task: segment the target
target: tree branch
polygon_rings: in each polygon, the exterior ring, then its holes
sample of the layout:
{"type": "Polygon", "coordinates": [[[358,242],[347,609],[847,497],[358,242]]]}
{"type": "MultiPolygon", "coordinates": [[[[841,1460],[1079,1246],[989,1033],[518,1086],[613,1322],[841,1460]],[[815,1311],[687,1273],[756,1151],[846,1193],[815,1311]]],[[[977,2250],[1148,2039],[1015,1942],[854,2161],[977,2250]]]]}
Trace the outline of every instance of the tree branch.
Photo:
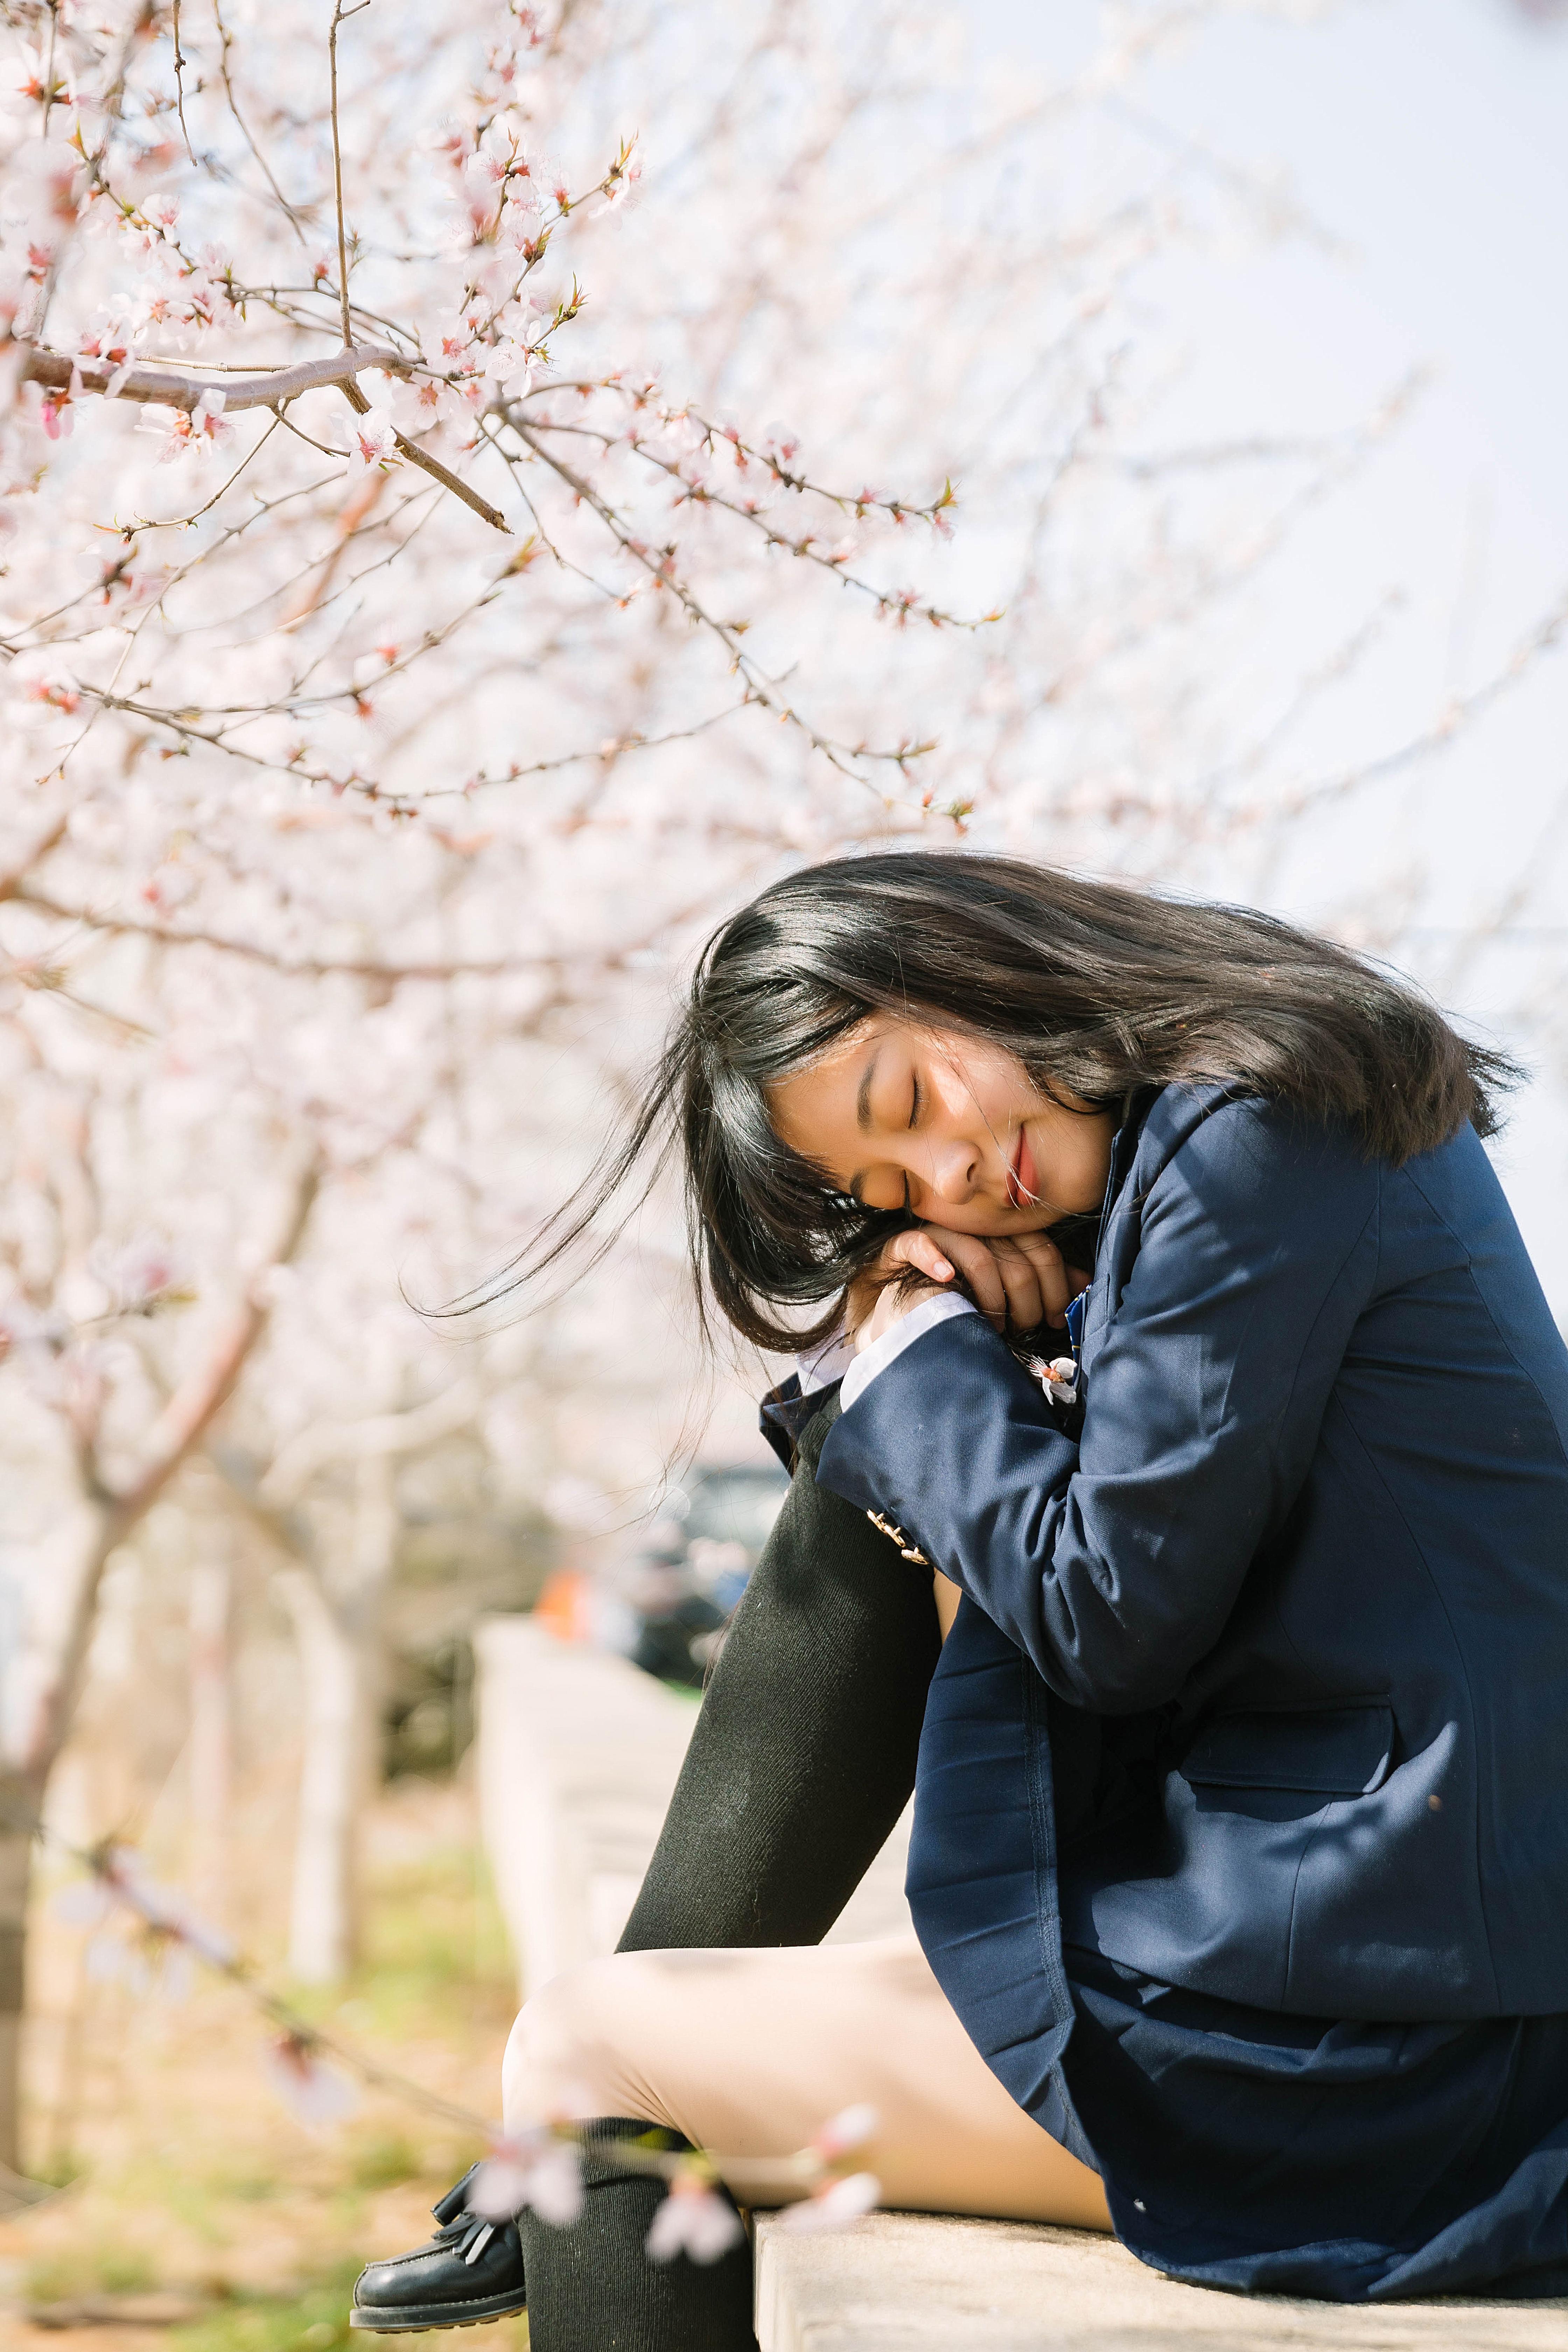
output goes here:
{"type": "Polygon", "coordinates": [[[215,931],[117,918],[83,906],[69,906],[33,888],[18,878],[1,897],[85,929],[115,936],[145,937],[171,946],[199,945],[286,974],[314,978],[335,972],[380,982],[443,981],[460,975],[494,977],[520,971],[552,969],[570,960],[563,955],[397,963],[369,958],[297,957],[215,931]]]}
{"type": "Polygon", "coordinates": [[[36,842],[16,865],[0,872],[0,903],[17,898],[22,893],[28,875],[64,838],[68,824],[68,814],[62,814],[47,831],[36,842]]]}
{"type": "MultiPolygon", "coordinates": [[[[511,535],[510,527],[502,514],[440,461],[394,427],[395,441],[400,456],[437,481],[503,535],[511,535]]],[[[357,414],[368,413],[371,404],[356,383],[345,381],[342,389],[357,414]]]]}
{"type": "Polygon", "coordinates": [[[407,1454],[453,1433],[473,1421],[482,1401],[478,1382],[465,1377],[432,1399],[405,1411],[373,1416],[355,1423],[312,1423],[283,1445],[257,1486],[258,1499],[268,1509],[279,1513],[298,1499],[312,1475],[336,1463],[407,1454]]]}
{"type": "Polygon", "coordinates": [[[74,377],[83,391],[106,394],[118,378],[114,398],[166,405],[189,412],[209,393],[223,393],[225,415],[257,406],[275,407],[310,390],[336,384],[357,391],[356,374],[366,368],[402,373],[412,364],[406,357],[390,349],[370,345],[352,347],[288,367],[224,377],[152,362],[136,362],[124,369],[24,344],[21,377],[56,390],[70,390],[74,377]]]}
{"type": "Polygon", "coordinates": [[[102,1580],[109,1559],[143,1517],[228,1398],[271,1312],[268,1276],[275,1267],[289,1263],[300,1246],[321,1181],[320,1159],[312,1153],[296,1173],[263,1266],[252,1276],[203,1363],[177,1386],[152,1430],[146,1457],[136,1477],[100,1507],[94,1534],[80,1572],[54,1674],[39,1697],[23,1759],[28,1784],[41,1791],[68,1734],[82,1685],[102,1580]]]}

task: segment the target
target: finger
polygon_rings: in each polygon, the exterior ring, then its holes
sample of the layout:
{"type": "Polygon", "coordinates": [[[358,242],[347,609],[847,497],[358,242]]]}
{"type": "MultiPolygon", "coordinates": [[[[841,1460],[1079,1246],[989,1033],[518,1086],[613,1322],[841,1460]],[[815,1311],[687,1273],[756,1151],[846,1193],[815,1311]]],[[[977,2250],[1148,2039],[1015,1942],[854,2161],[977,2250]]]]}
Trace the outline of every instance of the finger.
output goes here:
{"type": "Polygon", "coordinates": [[[1010,1237],[993,1239],[991,1245],[1005,1293],[1009,1315],[1015,1327],[1025,1331],[1035,1328],[1043,1320],[1047,1310],[1040,1273],[1031,1256],[1013,1246],[1010,1237]]]}
{"type": "Polygon", "coordinates": [[[947,1228],[926,1229],[962,1275],[965,1277],[982,1311],[1000,1329],[1007,1313],[1007,1298],[999,1266],[988,1243],[981,1237],[959,1234],[947,1228]]]}
{"type": "Polygon", "coordinates": [[[933,1234],[917,1226],[896,1235],[885,1254],[890,1264],[909,1265],[923,1273],[934,1281],[944,1282],[952,1280],[955,1268],[933,1234]]]}
{"type": "Polygon", "coordinates": [[[1065,1325],[1068,1304],[1079,1289],[1087,1286],[1087,1279],[1074,1277],[1064,1263],[1059,1249],[1042,1234],[1023,1234],[1008,1237],[1010,1244],[1029,1261],[1038,1285],[1040,1303],[1036,1320],[1045,1320],[1058,1328],[1065,1325]]]}

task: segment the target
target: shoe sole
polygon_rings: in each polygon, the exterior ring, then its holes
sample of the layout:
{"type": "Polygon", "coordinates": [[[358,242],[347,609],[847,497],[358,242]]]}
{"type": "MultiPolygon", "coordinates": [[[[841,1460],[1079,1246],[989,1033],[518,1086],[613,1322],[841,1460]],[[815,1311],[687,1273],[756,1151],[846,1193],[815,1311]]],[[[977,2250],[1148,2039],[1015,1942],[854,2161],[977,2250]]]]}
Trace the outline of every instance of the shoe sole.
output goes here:
{"type": "Polygon", "coordinates": [[[526,2307],[524,2300],[496,2298],[481,2308],[472,2305],[459,2307],[461,2316],[449,2306],[416,2306],[402,2313],[382,2315],[357,2306],[351,2309],[349,2323],[351,2329],[386,2333],[431,2332],[445,2328],[462,2328],[484,2325],[522,2312],[526,2307]]]}

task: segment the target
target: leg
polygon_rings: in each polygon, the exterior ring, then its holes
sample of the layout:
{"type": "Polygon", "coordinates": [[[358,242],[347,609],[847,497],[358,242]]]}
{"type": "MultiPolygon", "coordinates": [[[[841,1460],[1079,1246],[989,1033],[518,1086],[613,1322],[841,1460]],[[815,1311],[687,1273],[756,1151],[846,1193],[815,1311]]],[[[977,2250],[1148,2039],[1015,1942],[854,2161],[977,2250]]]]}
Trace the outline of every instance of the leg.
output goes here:
{"type": "Polygon", "coordinates": [[[527,2283],[531,2352],[758,2352],[752,2322],[752,2267],[751,2245],[736,2222],[736,2242],[714,2263],[698,2265],[682,2252],[670,2261],[655,2261],[644,2247],[665,2192],[663,2180],[626,2166],[618,2144],[647,2134],[647,2123],[637,2118],[606,2118],[588,2126],[583,2156],[584,2205],[580,2218],[567,2226],[552,2226],[526,2209],[516,2222],[527,2283]]]}
{"type": "MultiPolygon", "coordinates": [[[[1101,2182],[1017,2107],[971,2043],[911,1936],[868,1944],[749,1952],[694,1951],[618,1955],[566,1973],[524,2007],[509,2044],[503,2078],[507,2120],[519,2124],[584,2092],[600,2113],[659,2124],[736,2163],[730,2185],[747,2202],[780,2201],[791,2193],[786,2178],[768,2166],[807,2142],[835,2112],[864,2099],[879,2111],[879,2135],[864,2156],[891,2207],[987,2215],[1103,2230],[1110,2226],[1101,2182]]],[[[542,2335],[539,2352],[554,2352],[553,2338],[542,2335]]]]}
{"type": "Polygon", "coordinates": [[[941,1638],[931,1585],[859,1512],[815,1484],[816,1463],[837,1408],[822,1412],[805,1433],[795,1478],[720,1655],[656,1853],[619,1945],[622,1951],[816,1944],[834,1923],[894,1825],[913,1788],[916,1750],[941,1638]]]}
{"type": "MultiPolygon", "coordinates": [[[[837,1408],[829,1407],[804,1433],[796,1477],[739,1609],[708,1691],[660,1839],[620,1944],[623,1951],[816,1944],[834,1923],[898,1819],[913,1787],[917,1745],[941,1635],[931,1585],[859,1512],[815,1485],[816,1464],[837,1408]]],[[[477,2281],[459,2186],[436,2210],[444,2229],[427,2246],[366,2270],[356,2289],[353,2325],[374,2330],[461,2324],[481,2284],[493,2308],[521,2309],[525,2302],[524,2252],[515,2225],[485,2243],[477,2281]]],[[[602,2235],[614,2200],[607,2185],[593,2200],[602,2235]]],[[[557,2266],[569,2250],[542,2241],[537,2258],[557,2266]]],[[[644,2232],[626,2222],[634,2254],[644,2232]]]]}

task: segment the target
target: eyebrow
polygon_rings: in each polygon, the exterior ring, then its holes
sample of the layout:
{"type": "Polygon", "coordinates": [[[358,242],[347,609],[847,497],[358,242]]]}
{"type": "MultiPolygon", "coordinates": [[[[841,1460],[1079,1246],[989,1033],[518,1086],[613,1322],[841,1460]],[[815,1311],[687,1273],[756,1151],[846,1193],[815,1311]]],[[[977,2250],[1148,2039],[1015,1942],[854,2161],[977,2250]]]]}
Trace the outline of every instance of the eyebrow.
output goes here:
{"type": "Polygon", "coordinates": [[[874,1052],[861,1077],[857,1097],[857,1122],[861,1133],[869,1133],[872,1123],[870,1102],[870,1092],[879,1061],[879,1049],[874,1052]]]}

